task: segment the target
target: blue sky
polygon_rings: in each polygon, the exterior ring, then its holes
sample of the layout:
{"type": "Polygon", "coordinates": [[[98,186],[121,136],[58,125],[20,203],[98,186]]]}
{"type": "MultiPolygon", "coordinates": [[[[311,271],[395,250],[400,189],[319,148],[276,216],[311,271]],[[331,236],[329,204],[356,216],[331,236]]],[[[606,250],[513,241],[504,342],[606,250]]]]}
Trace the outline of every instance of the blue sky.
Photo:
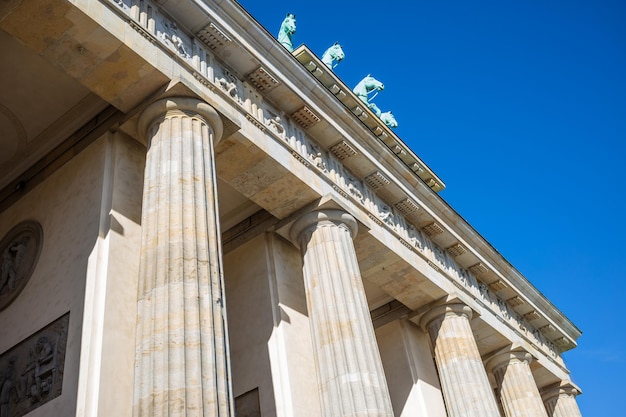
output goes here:
{"type": "Polygon", "coordinates": [[[361,1],[282,1],[262,2],[246,0],[239,3],[274,36],[286,12],[297,14],[295,45],[306,44],[319,56],[336,40],[342,44],[346,58],[334,71],[351,88],[368,72],[386,84],[374,101],[383,111],[392,110],[399,123],[396,132],[448,186],[441,196],[584,332],[577,348],[563,355],[575,381],[583,390],[578,402],[584,417],[626,417],[621,399],[626,368],[626,344],[623,299],[626,294],[626,175],[623,170],[626,148],[626,1],[487,1],[379,2],[361,1]]]}

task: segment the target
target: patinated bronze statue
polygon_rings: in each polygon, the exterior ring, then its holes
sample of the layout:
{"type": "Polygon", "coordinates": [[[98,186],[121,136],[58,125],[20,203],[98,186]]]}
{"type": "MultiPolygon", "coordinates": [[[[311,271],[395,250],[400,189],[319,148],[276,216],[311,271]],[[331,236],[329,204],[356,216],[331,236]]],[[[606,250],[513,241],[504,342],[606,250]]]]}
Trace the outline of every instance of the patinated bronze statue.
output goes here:
{"type": "Polygon", "coordinates": [[[292,41],[292,37],[296,31],[296,24],[295,15],[291,13],[287,13],[287,14],[281,25],[278,36],[278,40],[289,52],[293,52],[294,49],[292,41]]]}
{"type": "Polygon", "coordinates": [[[341,60],[345,59],[345,56],[341,46],[339,43],[335,42],[332,46],[325,51],[322,57],[323,63],[331,70],[337,66],[341,60]]]}
{"type": "Polygon", "coordinates": [[[382,83],[369,74],[361,80],[353,90],[356,96],[362,101],[367,104],[369,104],[369,99],[373,99],[377,95],[378,91],[383,91],[384,87],[383,83],[382,83]],[[374,91],[374,95],[370,98],[369,94],[374,91]]]}

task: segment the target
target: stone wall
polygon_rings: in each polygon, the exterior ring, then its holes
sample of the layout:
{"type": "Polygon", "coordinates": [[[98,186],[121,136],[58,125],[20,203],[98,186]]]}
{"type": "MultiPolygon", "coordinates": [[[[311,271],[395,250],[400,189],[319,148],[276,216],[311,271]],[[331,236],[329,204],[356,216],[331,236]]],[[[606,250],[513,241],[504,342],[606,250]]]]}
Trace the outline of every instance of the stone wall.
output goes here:
{"type": "Polygon", "coordinates": [[[312,417],[320,415],[315,369],[311,344],[302,275],[302,266],[299,253],[293,245],[276,235],[266,234],[257,237],[225,255],[224,262],[233,381],[236,409],[247,394],[257,388],[262,416],[296,416],[312,417]]]}
{"type": "Polygon", "coordinates": [[[65,360],[62,376],[62,394],[32,411],[32,416],[55,415],[88,415],[96,413],[99,406],[108,415],[128,415],[132,390],[132,376],[134,360],[134,332],[136,312],[136,270],[141,203],[141,190],[145,150],[133,140],[108,133],[49,176],[10,208],[0,214],[0,238],[21,221],[32,220],[40,223],[43,233],[41,252],[28,283],[16,298],[0,312],[0,353],[5,352],[38,332],[55,319],[69,314],[65,360]],[[109,400],[114,393],[116,401],[109,400]]]}

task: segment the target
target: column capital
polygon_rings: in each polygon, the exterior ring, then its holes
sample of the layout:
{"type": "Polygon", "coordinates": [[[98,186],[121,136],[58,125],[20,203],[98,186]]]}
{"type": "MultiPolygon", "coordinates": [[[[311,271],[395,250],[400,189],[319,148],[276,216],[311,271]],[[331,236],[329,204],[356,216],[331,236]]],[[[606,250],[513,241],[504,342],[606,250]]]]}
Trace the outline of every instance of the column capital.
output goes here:
{"type": "Polygon", "coordinates": [[[529,365],[532,362],[533,358],[531,354],[520,348],[513,348],[496,354],[488,360],[486,364],[486,368],[488,372],[493,372],[498,369],[502,367],[506,366],[510,363],[525,363],[529,365]]]}
{"type": "Polygon", "coordinates": [[[213,130],[213,143],[214,147],[222,138],[223,128],[223,124],[219,115],[215,109],[205,102],[199,99],[190,97],[168,97],[156,101],[143,110],[139,117],[137,126],[140,139],[145,143],[147,143],[148,130],[152,124],[160,119],[177,114],[186,114],[189,116],[199,116],[203,118],[206,123],[210,125],[213,130]]]}
{"type": "Polygon", "coordinates": [[[290,230],[290,237],[294,242],[298,242],[302,234],[318,225],[333,225],[346,228],[349,232],[352,239],[355,239],[358,229],[358,225],[356,219],[350,214],[342,210],[334,209],[323,209],[321,210],[315,210],[305,214],[295,221],[290,230]]]}
{"type": "Polygon", "coordinates": [[[470,321],[473,315],[473,310],[459,299],[455,299],[444,304],[438,305],[434,307],[423,315],[420,320],[420,327],[427,331],[429,327],[439,319],[441,320],[445,317],[450,315],[461,316],[465,316],[470,321]]]}
{"type": "Polygon", "coordinates": [[[541,396],[543,401],[546,402],[556,397],[565,396],[572,397],[576,397],[582,393],[581,389],[576,385],[570,381],[562,381],[562,382],[550,385],[542,388],[541,391],[541,396]]]}

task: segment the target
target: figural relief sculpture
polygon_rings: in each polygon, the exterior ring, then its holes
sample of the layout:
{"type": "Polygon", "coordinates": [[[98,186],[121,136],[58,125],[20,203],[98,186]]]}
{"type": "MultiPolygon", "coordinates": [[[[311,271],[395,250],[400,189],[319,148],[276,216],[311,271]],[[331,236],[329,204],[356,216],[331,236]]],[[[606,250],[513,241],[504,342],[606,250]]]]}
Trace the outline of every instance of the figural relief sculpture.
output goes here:
{"type": "Polygon", "coordinates": [[[41,249],[43,234],[41,226],[36,221],[26,221],[17,225],[7,233],[0,243],[0,311],[7,307],[19,294],[26,285],[34,269],[41,249]]]}
{"type": "Polygon", "coordinates": [[[0,355],[0,417],[21,417],[60,395],[62,391],[63,375],[69,320],[69,312],[0,355]]]}

